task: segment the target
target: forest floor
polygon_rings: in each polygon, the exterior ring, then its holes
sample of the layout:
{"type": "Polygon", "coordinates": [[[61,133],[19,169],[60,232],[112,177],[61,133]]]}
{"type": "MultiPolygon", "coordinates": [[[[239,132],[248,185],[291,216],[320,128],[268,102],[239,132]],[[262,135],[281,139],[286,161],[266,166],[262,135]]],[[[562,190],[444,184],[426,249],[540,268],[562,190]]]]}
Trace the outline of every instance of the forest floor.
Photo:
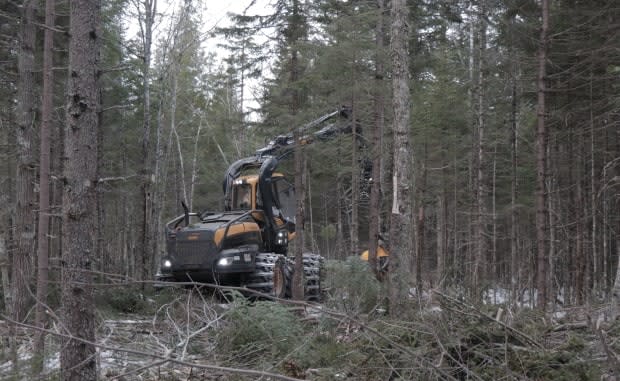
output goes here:
{"type": "MultiPolygon", "coordinates": [[[[97,357],[101,380],[274,380],[278,379],[341,380],[616,380],[613,375],[620,374],[620,321],[614,319],[610,305],[564,308],[545,314],[526,307],[512,308],[500,298],[495,303],[474,305],[446,290],[410,296],[405,309],[397,318],[387,316],[381,306],[381,285],[374,283],[368,273],[351,266],[338,265],[332,268],[334,278],[327,280],[328,295],[322,305],[300,304],[271,301],[251,301],[237,295],[226,303],[212,293],[173,288],[145,296],[131,290],[104,291],[98,297],[97,357]]],[[[25,330],[19,334],[19,374],[12,374],[6,347],[0,351],[0,380],[34,380],[29,369],[33,332],[25,330]]],[[[41,380],[59,380],[60,338],[49,334],[47,341],[46,370],[41,380]]],[[[60,322],[52,322],[50,329],[61,333],[60,322]]]]}

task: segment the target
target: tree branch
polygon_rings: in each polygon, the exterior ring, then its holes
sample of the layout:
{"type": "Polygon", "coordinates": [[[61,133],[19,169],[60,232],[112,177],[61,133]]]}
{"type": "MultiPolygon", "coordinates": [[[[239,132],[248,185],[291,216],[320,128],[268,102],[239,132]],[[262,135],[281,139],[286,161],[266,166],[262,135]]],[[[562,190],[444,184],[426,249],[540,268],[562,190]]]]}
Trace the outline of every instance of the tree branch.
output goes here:
{"type": "MultiPolygon", "coordinates": [[[[59,333],[51,330],[42,328],[32,325],[15,321],[4,315],[0,315],[8,322],[17,326],[24,328],[43,332],[52,335],[76,341],[90,345],[106,350],[120,352],[157,359],[163,362],[169,362],[198,369],[213,370],[237,374],[262,377],[269,377],[280,380],[289,381],[302,381],[302,380],[274,373],[248,369],[234,368],[211,365],[195,363],[179,360],[165,356],[124,348],[120,348],[101,344],[87,340],[71,335],[59,333]]],[[[152,364],[158,364],[156,362],[152,364]]]]}

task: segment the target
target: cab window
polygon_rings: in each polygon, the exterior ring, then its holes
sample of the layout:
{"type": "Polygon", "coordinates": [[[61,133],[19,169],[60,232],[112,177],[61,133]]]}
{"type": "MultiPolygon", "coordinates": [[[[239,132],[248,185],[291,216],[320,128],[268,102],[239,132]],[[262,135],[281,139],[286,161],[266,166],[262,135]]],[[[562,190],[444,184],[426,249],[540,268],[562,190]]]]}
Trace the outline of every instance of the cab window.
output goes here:
{"type": "Polygon", "coordinates": [[[293,221],[295,217],[296,207],[296,200],[295,195],[294,186],[290,183],[284,178],[278,178],[273,182],[273,186],[274,202],[280,210],[283,217],[287,220],[293,221]]]}
{"type": "Polygon", "coordinates": [[[232,208],[234,210],[247,210],[251,209],[252,196],[252,190],[250,184],[238,184],[233,187],[232,208]]]}

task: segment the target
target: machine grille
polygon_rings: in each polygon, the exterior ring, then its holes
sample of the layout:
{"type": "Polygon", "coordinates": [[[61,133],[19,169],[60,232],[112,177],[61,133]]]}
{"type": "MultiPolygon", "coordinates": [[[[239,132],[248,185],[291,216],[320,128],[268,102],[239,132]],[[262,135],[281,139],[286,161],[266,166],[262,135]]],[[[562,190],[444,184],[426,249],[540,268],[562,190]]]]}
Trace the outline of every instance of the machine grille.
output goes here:
{"type": "Polygon", "coordinates": [[[202,267],[212,265],[208,262],[208,258],[214,256],[216,249],[215,244],[211,241],[199,240],[194,241],[176,241],[176,253],[178,264],[183,268],[194,268],[198,266],[202,267]]]}

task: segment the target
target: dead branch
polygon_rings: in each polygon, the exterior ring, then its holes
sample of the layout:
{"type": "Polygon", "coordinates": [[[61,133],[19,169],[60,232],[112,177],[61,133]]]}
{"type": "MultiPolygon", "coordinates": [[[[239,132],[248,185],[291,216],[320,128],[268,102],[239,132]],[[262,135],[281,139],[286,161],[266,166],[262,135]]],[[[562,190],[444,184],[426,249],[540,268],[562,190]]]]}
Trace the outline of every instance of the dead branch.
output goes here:
{"type": "Polygon", "coordinates": [[[120,348],[101,344],[68,334],[64,334],[32,325],[15,321],[3,315],[0,315],[8,322],[17,326],[31,330],[37,330],[55,336],[77,341],[89,345],[105,350],[126,353],[144,357],[148,357],[163,361],[194,368],[209,370],[213,370],[230,373],[262,377],[271,377],[275,379],[287,381],[302,381],[302,380],[275,373],[249,369],[235,368],[204,364],[194,363],[173,358],[153,353],[149,353],[141,351],[125,348],[120,348]]]}
{"type": "Polygon", "coordinates": [[[498,320],[494,317],[484,313],[475,307],[467,304],[463,302],[449,296],[439,291],[440,290],[433,289],[432,292],[433,292],[454,304],[456,304],[466,308],[476,314],[476,316],[485,318],[501,326],[507,330],[511,332],[516,336],[520,337],[531,344],[540,349],[544,349],[544,347],[539,343],[531,337],[523,332],[516,329],[510,326],[503,322],[498,320]]]}

